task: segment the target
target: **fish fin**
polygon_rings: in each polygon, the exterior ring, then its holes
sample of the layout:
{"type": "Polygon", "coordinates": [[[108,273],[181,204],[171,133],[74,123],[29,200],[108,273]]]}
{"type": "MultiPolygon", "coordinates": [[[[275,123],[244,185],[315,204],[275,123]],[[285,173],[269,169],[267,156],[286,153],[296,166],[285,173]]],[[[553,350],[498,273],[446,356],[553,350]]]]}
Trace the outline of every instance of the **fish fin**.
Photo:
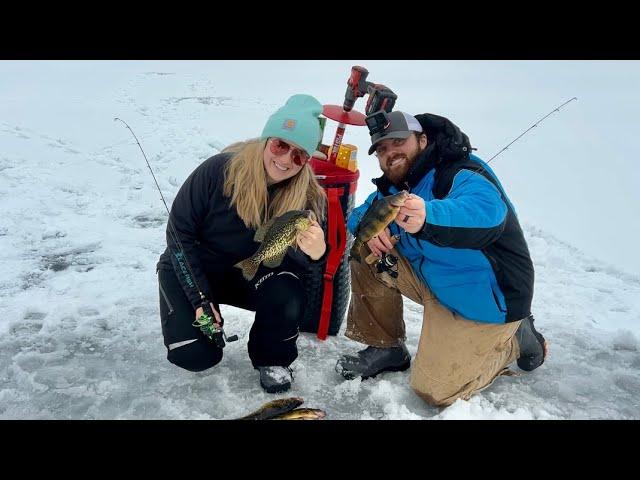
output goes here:
{"type": "Polygon", "coordinates": [[[281,265],[282,262],[287,252],[287,248],[280,253],[274,257],[272,258],[263,260],[264,267],[265,266],[271,268],[275,268],[281,265]]]}
{"type": "Polygon", "coordinates": [[[260,262],[255,262],[252,257],[250,257],[234,265],[234,266],[242,270],[243,277],[248,281],[252,280],[255,276],[259,267],[260,262]]]}
{"type": "Polygon", "coordinates": [[[269,229],[274,223],[277,217],[273,218],[258,228],[254,236],[254,241],[259,242],[263,242],[266,235],[266,234],[269,229]]]}

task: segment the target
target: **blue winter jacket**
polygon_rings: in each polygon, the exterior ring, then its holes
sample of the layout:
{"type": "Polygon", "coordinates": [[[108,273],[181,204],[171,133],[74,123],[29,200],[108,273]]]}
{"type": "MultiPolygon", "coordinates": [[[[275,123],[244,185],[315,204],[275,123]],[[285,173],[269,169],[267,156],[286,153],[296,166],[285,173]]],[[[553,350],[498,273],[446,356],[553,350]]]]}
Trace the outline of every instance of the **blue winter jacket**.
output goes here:
{"type": "MultiPolygon", "coordinates": [[[[533,266],[525,240],[512,205],[491,168],[476,156],[467,154],[462,158],[444,161],[438,156],[437,145],[431,144],[418,158],[409,174],[405,189],[425,200],[426,220],[423,229],[414,235],[401,230],[394,221],[389,226],[391,233],[401,235],[396,248],[410,263],[417,275],[429,288],[441,303],[454,312],[468,319],[488,323],[503,323],[521,319],[529,315],[533,291],[533,266]]],[[[348,229],[354,235],[357,231],[358,223],[371,204],[377,199],[400,190],[382,177],[373,181],[379,189],[370,195],[364,204],[354,209],[348,220],[348,229]]]]}

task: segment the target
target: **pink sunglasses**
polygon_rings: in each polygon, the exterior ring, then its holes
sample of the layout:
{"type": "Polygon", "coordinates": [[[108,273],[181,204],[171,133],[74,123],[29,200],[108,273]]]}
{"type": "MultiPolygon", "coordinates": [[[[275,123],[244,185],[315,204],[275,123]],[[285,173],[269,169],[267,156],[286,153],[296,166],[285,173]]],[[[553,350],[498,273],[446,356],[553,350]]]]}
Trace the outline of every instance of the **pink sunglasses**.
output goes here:
{"type": "Polygon", "coordinates": [[[270,150],[274,155],[279,156],[285,155],[287,153],[291,150],[291,158],[294,163],[298,166],[302,166],[308,161],[310,157],[307,153],[300,149],[292,147],[291,145],[281,139],[277,138],[271,138],[270,143],[270,150]]]}

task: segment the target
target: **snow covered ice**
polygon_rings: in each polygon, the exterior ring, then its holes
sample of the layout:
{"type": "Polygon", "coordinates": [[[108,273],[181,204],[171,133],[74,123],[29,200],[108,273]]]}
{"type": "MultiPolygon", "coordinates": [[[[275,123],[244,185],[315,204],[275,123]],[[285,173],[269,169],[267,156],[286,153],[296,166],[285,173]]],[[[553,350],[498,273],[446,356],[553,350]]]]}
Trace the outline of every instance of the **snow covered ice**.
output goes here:
{"type": "MultiPolygon", "coordinates": [[[[640,262],[632,243],[640,230],[636,211],[640,195],[628,198],[627,180],[640,185],[634,152],[608,152],[611,166],[628,159],[622,175],[591,194],[594,203],[574,192],[571,182],[604,182],[598,141],[592,138],[579,148],[576,141],[594,132],[598,87],[578,83],[590,69],[597,73],[604,62],[574,62],[574,86],[566,91],[545,83],[525,99],[515,93],[519,76],[474,86],[476,102],[463,108],[461,83],[450,85],[448,74],[470,71],[464,62],[0,62],[0,419],[226,419],[239,417],[280,396],[302,396],[305,407],[325,409],[328,419],[640,419],[640,262]],[[409,372],[387,373],[366,381],[345,381],[333,371],[338,356],[363,347],[340,334],[321,343],[313,334],[301,334],[292,390],[282,395],[265,394],[245,350],[253,313],[222,305],[227,334],[238,334],[239,341],[227,344],[221,364],[197,375],[169,364],[162,340],[155,264],[164,247],[167,214],[137,144],[116,116],[128,122],[142,144],[169,205],[185,178],[201,162],[234,141],[257,136],[269,114],[293,93],[310,93],[324,103],[340,104],[351,65],[366,65],[372,80],[387,84],[400,96],[396,108],[415,113],[429,111],[451,117],[481,147],[478,154],[486,159],[555,105],[574,95],[580,98],[515,144],[492,163],[520,216],[536,269],[534,312],[537,327],[549,341],[550,357],[537,371],[503,378],[468,401],[460,400],[446,409],[429,408],[409,387],[409,372]],[[617,224],[616,243],[597,236],[617,224]],[[591,221],[595,241],[584,234],[582,221],[591,221]],[[555,181],[567,188],[561,191],[543,190],[555,181]],[[552,174],[539,169],[550,164],[562,165],[552,174]],[[262,80],[245,72],[260,71],[262,80]],[[425,86],[408,80],[422,77],[425,86]]],[[[348,128],[345,141],[358,145],[361,177],[357,194],[358,204],[374,189],[368,179],[378,175],[377,163],[366,156],[367,131],[348,128]]],[[[408,350],[415,355],[421,324],[421,307],[405,298],[408,350]]],[[[526,72],[532,62],[473,62],[478,75],[500,68],[526,72]]],[[[608,68],[625,70],[631,84],[640,80],[639,62],[608,62],[608,68]]],[[[324,141],[332,140],[336,125],[329,122],[324,141]]],[[[548,61],[544,68],[563,68],[548,61]]],[[[621,127],[637,130],[637,123],[621,127]]],[[[638,106],[638,94],[629,101],[638,106]]],[[[363,110],[363,99],[354,108],[363,110]]]]}

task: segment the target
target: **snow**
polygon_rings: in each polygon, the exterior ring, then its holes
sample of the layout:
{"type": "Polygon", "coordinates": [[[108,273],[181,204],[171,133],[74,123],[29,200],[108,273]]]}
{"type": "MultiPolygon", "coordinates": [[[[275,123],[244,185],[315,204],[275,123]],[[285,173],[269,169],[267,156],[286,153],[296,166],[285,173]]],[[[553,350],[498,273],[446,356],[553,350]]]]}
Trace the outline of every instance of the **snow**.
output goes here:
{"type": "MultiPolygon", "coordinates": [[[[0,61],[0,406],[1,419],[227,419],[242,416],[279,396],[302,396],[306,407],[324,409],[329,419],[640,419],[640,259],[634,245],[640,225],[637,214],[639,168],[634,156],[615,139],[635,137],[638,95],[629,88],[640,80],[639,62],[272,62],[0,61]],[[275,397],[264,392],[245,352],[252,313],[223,305],[227,335],[238,334],[239,340],[226,346],[221,364],[203,373],[190,373],[169,364],[162,341],[155,264],[165,245],[166,212],[136,142],[116,116],[129,124],[141,142],[169,206],[182,182],[198,164],[233,141],[257,136],[270,113],[294,93],[312,93],[323,103],[340,104],[351,65],[367,66],[370,80],[387,84],[399,94],[397,108],[414,113],[429,111],[450,117],[468,133],[483,159],[491,156],[539,118],[572,95],[579,98],[541,124],[492,163],[518,211],[537,271],[533,309],[537,326],[550,343],[550,357],[540,369],[513,377],[502,377],[468,401],[458,401],[446,409],[429,407],[408,386],[409,372],[388,373],[366,381],[345,381],[333,371],[338,356],[362,348],[341,333],[322,342],[310,334],[300,334],[292,390],[275,397]]],[[[373,188],[368,179],[378,175],[376,162],[366,157],[367,129],[347,130],[346,142],[358,144],[361,176],[357,197],[361,202],[373,188]]],[[[404,299],[409,351],[415,355],[421,326],[421,306],[404,299]]],[[[325,144],[334,136],[330,123],[325,134],[325,144]]]]}

